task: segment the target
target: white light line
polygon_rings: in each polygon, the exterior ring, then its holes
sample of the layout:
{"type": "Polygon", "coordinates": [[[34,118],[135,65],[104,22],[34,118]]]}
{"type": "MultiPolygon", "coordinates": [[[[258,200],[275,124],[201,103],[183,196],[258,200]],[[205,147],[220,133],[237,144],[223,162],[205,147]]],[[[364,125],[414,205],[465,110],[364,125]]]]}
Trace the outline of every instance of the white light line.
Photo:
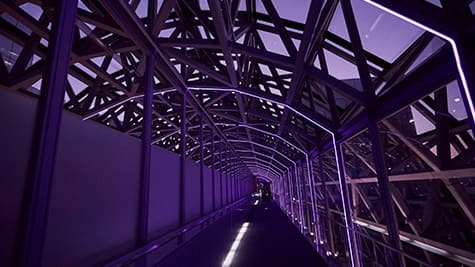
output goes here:
{"type": "MultiPolygon", "coordinates": [[[[400,241],[406,242],[415,246],[423,249],[432,253],[440,255],[459,262],[466,265],[471,266],[475,265],[475,260],[470,258],[463,255],[457,255],[450,252],[442,248],[435,245],[425,243],[418,240],[411,239],[410,236],[405,236],[408,235],[404,233],[399,235],[400,241]]],[[[373,225],[363,221],[357,219],[353,219],[354,223],[362,226],[369,229],[380,233],[386,235],[388,235],[386,228],[377,225],[373,225]]]]}
{"type": "Polygon", "coordinates": [[[469,111],[471,115],[471,119],[475,121],[475,108],[474,104],[472,100],[471,94],[461,62],[460,56],[458,50],[458,48],[454,39],[450,37],[443,33],[437,31],[417,21],[407,17],[392,10],[382,5],[371,0],[362,0],[365,2],[377,8],[397,17],[403,20],[435,35],[449,42],[450,43],[455,57],[458,73],[460,77],[460,80],[462,84],[465,97],[469,106],[469,111]]]}
{"type": "Polygon", "coordinates": [[[231,265],[240,243],[244,235],[248,228],[249,224],[249,222],[245,222],[241,227],[235,239],[222,264],[222,267],[227,267],[231,266],[231,265]]]}
{"type": "MultiPolygon", "coordinates": [[[[316,121],[313,120],[309,117],[300,112],[289,105],[283,102],[278,101],[259,96],[248,92],[243,92],[237,89],[231,88],[212,88],[194,87],[190,87],[189,90],[208,91],[218,91],[233,92],[242,94],[259,99],[262,99],[270,102],[276,104],[283,106],[309,121],[316,126],[322,129],[331,135],[334,146],[336,145],[336,139],[333,132],[322,125],[316,121]]],[[[308,179],[310,180],[312,176],[310,172],[310,164],[309,159],[307,153],[302,153],[305,155],[307,167],[308,179]]],[[[313,201],[312,202],[312,217],[316,223],[315,209],[313,201]]],[[[314,191],[312,187],[311,194],[311,198],[315,200],[314,191]]],[[[338,158],[336,155],[337,151],[335,149],[335,155],[338,167],[338,158]]],[[[350,251],[350,255],[353,260],[353,254],[351,249],[350,251]]],[[[303,225],[301,225],[302,229],[301,230],[303,234],[303,225]]],[[[299,151],[303,151],[295,146],[299,151]]],[[[294,161],[294,168],[296,168],[296,165],[294,161]]],[[[347,229],[347,233],[350,233],[349,229],[347,229]]],[[[300,209],[302,208],[299,202],[300,209]]],[[[312,184],[309,180],[310,186],[312,184]]],[[[300,219],[303,220],[303,218],[300,219]]],[[[349,225],[346,226],[349,227],[349,225]]],[[[316,231],[316,229],[313,230],[316,231]]]]}

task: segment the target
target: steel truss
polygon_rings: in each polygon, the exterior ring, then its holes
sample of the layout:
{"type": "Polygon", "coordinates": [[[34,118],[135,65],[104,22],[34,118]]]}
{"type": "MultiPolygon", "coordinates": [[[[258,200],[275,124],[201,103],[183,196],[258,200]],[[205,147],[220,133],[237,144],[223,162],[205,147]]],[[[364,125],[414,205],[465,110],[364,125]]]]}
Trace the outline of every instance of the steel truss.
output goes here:
{"type": "MultiPolygon", "coordinates": [[[[269,175],[282,207],[319,251],[328,258],[353,266],[370,264],[392,266],[475,264],[474,244],[475,214],[475,155],[473,94],[475,66],[473,30],[475,26],[470,8],[471,0],[441,1],[441,7],[425,1],[364,0],[376,10],[398,16],[401,23],[414,23],[422,32],[391,62],[367,48],[362,37],[356,6],[361,0],[312,0],[301,22],[289,20],[279,14],[279,1],[263,0],[189,1],[105,0],[57,1],[21,1],[5,0],[0,3],[0,31],[2,50],[0,57],[0,89],[17,91],[38,97],[44,105],[38,120],[38,145],[49,147],[55,140],[59,125],[48,125],[61,117],[61,107],[83,117],[142,140],[142,165],[141,200],[137,247],[147,243],[148,191],[151,144],[181,154],[180,174],[183,182],[185,157],[201,162],[201,180],[205,165],[221,172],[212,176],[228,188],[236,181],[252,175],[269,175]],[[330,54],[357,69],[357,83],[336,77],[330,54]],[[348,36],[341,36],[329,30],[337,11],[341,11],[348,36]],[[454,89],[467,115],[460,117],[450,110],[454,89]],[[72,48],[58,46],[58,37],[70,35],[72,48]],[[424,121],[430,129],[418,131],[418,121],[424,121]],[[426,52],[435,42],[440,42],[440,49],[426,52]],[[278,42],[283,49],[276,52],[270,42],[278,42]]],[[[34,187],[27,197],[32,203],[25,220],[27,232],[23,240],[24,266],[37,259],[45,225],[32,225],[33,221],[44,216],[47,203],[33,203],[36,198],[49,192],[50,163],[37,160],[30,183],[42,185],[34,187]]],[[[35,158],[54,158],[55,151],[39,148],[35,158]]],[[[184,192],[182,187],[180,198],[183,204],[184,192]]],[[[182,208],[180,226],[184,225],[182,208]]]]}

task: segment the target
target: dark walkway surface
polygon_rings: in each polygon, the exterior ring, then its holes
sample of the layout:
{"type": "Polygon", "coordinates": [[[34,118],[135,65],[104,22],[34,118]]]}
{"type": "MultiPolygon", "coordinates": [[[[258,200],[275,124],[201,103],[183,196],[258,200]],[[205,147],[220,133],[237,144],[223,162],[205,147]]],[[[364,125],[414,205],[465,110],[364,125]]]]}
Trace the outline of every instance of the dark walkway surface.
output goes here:
{"type": "Polygon", "coordinates": [[[236,211],[217,222],[184,246],[180,248],[158,265],[163,267],[190,266],[208,267],[221,266],[226,255],[238,233],[239,229],[244,222],[249,222],[249,226],[237,250],[232,266],[244,267],[285,266],[293,267],[298,266],[327,266],[324,262],[291,222],[275,203],[268,201],[255,206],[249,204],[241,209],[236,211]]]}

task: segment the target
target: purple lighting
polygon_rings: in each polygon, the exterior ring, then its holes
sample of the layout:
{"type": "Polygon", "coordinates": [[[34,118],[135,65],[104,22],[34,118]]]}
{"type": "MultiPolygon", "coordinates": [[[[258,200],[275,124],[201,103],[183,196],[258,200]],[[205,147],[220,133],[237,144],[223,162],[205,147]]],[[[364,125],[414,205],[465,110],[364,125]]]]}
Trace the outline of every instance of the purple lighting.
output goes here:
{"type": "Polygon", "coordinates": [[[365,2],[379,9],[384,11],[405,21],[423,29],[449,42],[450,43],[455,57],[458,73],[464,90],[465,98],[469,106],[469,111],[471,115],[471,119],[475,121],[475,108],[474,104],[472,100],[471,92],[467,82],[465,73],[462,66],[460,56],[457,45],[454,39],[443,33],[437,31],[411,18],[409,18],[382,5],[371,0],[362,0],[365,2]]]}
{"type": "Polygon", "coordinates": [[[144,252],[144,254],[146,254],[158,248],[160,246],[157,244],[155,244],[153,245],[144,252]]]}
{"type": "MultiPolygon", "coordinates": [[[[350,229],[353,228],[350,224],[352,216],[347,212],[351,212],[348,208],[347,199],[342,190],[342,187],[346,185],[341,183],[345,181],[344,173],[343,175],[339,169],[340,164],[337,153],[336,146],[336,141],[335,134],[330,130],[326,128],[318,122],[313,120],[309,117],[287,104],[279,101],[277,101],[263,97],[247,92],[243,92],[239,90],[231,88],[204,88],[190,87],[189,90],[210,91],[215,91],[238,92],[245,95],[256,98],[265,100],[275,104],[278,104],[284,106],[313,124],[318,127],[322,129],[331,135],[333,144],[336,161],[338,175],[340,183],[340,196],[341,196],[344,209],[344,214],[346,230],[347,235],[348,243],[350,247],[350,253],[351,261],[353,266],[359,266],[359,257],[353,253],[354,249],[354,244],[352,241],[350,229]]],[[[301,231],[303,232],[303,227],[301,231]]]]}

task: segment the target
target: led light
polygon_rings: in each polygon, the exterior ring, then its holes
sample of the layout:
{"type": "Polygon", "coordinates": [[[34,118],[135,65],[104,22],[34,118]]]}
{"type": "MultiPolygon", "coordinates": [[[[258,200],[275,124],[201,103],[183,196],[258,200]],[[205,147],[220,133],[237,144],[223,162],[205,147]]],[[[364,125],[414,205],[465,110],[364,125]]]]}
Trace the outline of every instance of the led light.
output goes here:
{"type": "Polygon", "coordinates": [[[159,246],[160,245],[156,244],[152,246],[145,251],[145,253],[148,253],[158,248],[159,246]]]}
{"type": "Polygon", "coordinates": [[[464,71],[463,70],[460,57],[457,46],[455,40],[450,37],[427,26],[417,21],[400,14],[395,11],[388,8],[371,0],[362,0],[367,3],[377,8],[395,16],[405,21],[423,29],[447,41],[451,44],[453,52],[455,57],[457,68],[463,87],[466,99],[469,106],[469,111],[472,116],[473,121],[475,118],[475,107],[472,99],[470,90],[468,86],[464,71]]]}
{"type": "Polygon", "coordinates": [[[249,222],[245,222],[241,227],[239,230],[238,234],[235,239],[222,264],[222,267],[227,267],[231,266],[234,256],[235,258],[236,252],[243,237],[248,228],[249,224],[249,222]]]}
{"type": "MultiPolygon", "coordinates": [[[[290,106],[285,103],[273,100],[258,96],[248,92],[242,92],[238,90],[230,88],[188,88],[194,90],[200,90],[207,91],[205,90],[216,91],[237,91],[242,94],[253,97],[259,99],[264,99],[272,103],[279,104],[284,106],[298,115],[315,125],[319,127],[331,135],[333,143],[336,160],[337,169],[338,177],[341,178],[343,174],[339,170],[340,163],[337,155],[336,138],[334,133],[316,121],[313,120],[309,117],[290,106]]],[[[351,218],[351,215],[345,213],[345,222],[347,237],[349,244],[352,244],[350,236],[351,236],[350,228],[352,227],[348,224],[348,218],[351,218]]],[[[350,249],[350,255],[352,264],[360,260],[355,260],[355,255],[353,255],[353,249],[350,249]]],[[[341,195],[344,207],[344,211],[346,211],[346,204],[344,200],[344,196],[341,195]]],[[[342,184],[340,182],[340,192],[343,192],[342,188],[342,184]]],[[[306,154],[307,161],[308,165],[308,156],[306,154]]],[[[296,170],[296,165],[294,162],[294,167],[296,170]]],[[[310,171],[309,168],[307,168],[308,172],[310,171]]],[[[300,230],[303,232],[303,229],[300,230]]],[[[309,178],[311,177],[309,174],[309,178]]]]}
{"type": "Polygon", "coordinates": [[[235,251],[229,251],[222,265],[222,267],[232,266],[231,265],[231,264],[235,255],[235,251]]]}
{"type": "MultiPolygon", "coordinates": [[[[428,244],[418,240],[415,240],[402,234],[399,234],[399,239],[402,241],[423,249],[423,250],[439,255],[447,257],[448,255],[452,259],[465,265],[472,266],[475,262],[474,260],[465,256],[460,255],[456,255],[442,248],[432,244],[428,244]]],[[[388,231],[383,227],[376,225],[372,225],[366,222],[358,220],[352,220],[357,224],[374,231],[388,236],[388,231]]]]}

